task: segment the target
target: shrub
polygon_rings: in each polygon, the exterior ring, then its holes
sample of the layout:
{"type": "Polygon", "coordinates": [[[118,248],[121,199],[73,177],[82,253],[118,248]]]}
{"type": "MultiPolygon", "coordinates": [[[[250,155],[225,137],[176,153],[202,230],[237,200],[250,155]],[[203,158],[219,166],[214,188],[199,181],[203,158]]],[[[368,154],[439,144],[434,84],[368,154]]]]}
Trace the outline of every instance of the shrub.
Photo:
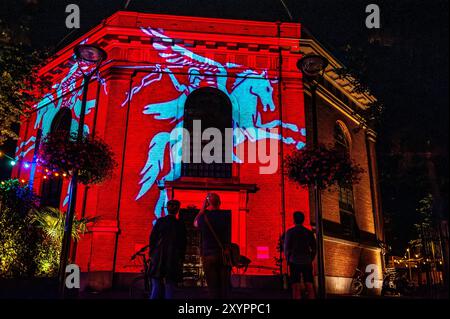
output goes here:
{"type": "MultiPolygon", "coordinates": [[[[41,208],[37,205],[39,198],[27,186],[20,183],[16,180],[8,180],[0,183],[0,278],[43,277],[54,277],[58,271],[62,240],[64,229],[65,214],[57,209],[48,207],[41,208]]],[[[78,239],[87,229],[87,224],[96,220],[94,219],[83,218],[74,220],[72,237],[78,239]]]]}

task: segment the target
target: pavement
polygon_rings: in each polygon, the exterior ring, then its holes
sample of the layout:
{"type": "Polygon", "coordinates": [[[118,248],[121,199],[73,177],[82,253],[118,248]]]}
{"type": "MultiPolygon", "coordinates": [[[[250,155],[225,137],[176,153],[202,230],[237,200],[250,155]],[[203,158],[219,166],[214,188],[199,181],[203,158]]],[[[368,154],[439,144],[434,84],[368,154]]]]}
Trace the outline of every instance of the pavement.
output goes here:
{"type": "MultiPolygon", "coordinates": [[[[246,299],[271,300],[277,300],[290,299],[290,292],[286,290],[262,289],[233,288],[230,293],[230,299],[239,299],[237,300],[246,299]]],[[[78,296],[79,299],[145,299],[146,295],[143,293],[137,296],[131,297],[129,290],[108,290],[110,291],[96,292],[81,292],[78,296]]],[[[177,288],[175,292],[174,299],[181,300],[197,300],[208,299],[208,293],[206,288],[177,288]]]]}
{"type": "MultiPolygon", "coordinates": [[[[15,280],[11,281],[0,280],[0,299],[59,299],[57,292],[57,282],[53,280],[34,280],[19,281],[15,280]]],[[[263,288],[238,288],[236,287],[231,290],[230,299],[237,300],[287,300],[291,299],[290,292],[279,287],[263,288]]],[[[87,300],[104,299],[120,300],[127,299],[148,299],[147,295],[140,290],[131,297],[129,288],[122,289],[113,289],[99,292],[84,290],[79,291],[72,290],[75,294],[68,298],[75,299],[87,300]]],[[[356,300],[367,299],[448,299],[448,289],[439,288],[427,293],[423,291],[417,291],[415,295],[406,297],[390,296],[371,296],[327,295],[327,299],[352,299],[356,300]]],[[[208,299],[208,293],[206,288],[200,287],[178,287],[175,292],[175,299],[180,300],[201,300],[208,299]]]]}

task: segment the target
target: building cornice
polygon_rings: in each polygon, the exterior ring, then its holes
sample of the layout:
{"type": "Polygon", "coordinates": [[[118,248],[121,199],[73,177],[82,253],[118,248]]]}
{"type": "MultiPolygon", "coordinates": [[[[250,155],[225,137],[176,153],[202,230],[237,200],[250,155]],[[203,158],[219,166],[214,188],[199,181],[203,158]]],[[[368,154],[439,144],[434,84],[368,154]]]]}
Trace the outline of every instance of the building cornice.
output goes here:
{"type": "MultiPolygon", "coordinates": [[[[318,96],[322,99],[327,102],[328,105],[332,107],[338,111],[358,126],[363,128],[367,133],[373,142],[375,142],[377,134],[374,130],[368,127],[363,117],[357,114],[357,112],[337,98],[336,99],[335,95],[328,90],[324,86],[319,85],[317,91],[318,96]]],[[[308,86],[304,86],[304,93],[309,96],[312,96],[308,86]]]]}
{"type": "Polygon", "coordinates": [[[366,109],[369,105],[377,100],[373,95],[365,93],[356,92],[355,87],[352,83],[351,78],[343,78],[335,72],[336,70],[344,67],[344,64],[338,60],[328,51],[314,39],[301,39],[300,44],[303,54],[309,54],[311,53],[318,54],[325,57],[329,62],[329,64],[325,71],[324,78],[346,96],[361,109],[366,109]]]}
{"type": "Polygon", "coordinates": [[[263,54],[276,53],[282,51],[296,53],[300,52],[299,44],[300,34],[300,23],[262,22],[241,20],[219,19],[153,14],[119,11],[114,14],[86,33],[57,52],[53,57],[41,70],[42,75],[65,65],[72,55],[74,47],[85,39],[89,39],[89,43],[98,45],[104,49],[109,46],[117,43],[134,45],[139,44],[150,44],[160,39],[154,38],[150,39],[140,31],[140,27],[154,27],[163,28],[169,32],[174,44],[183,44],[189,47],[203,46],[212,49],[242,50],[254,52],[259,50],[263,54]],[[190,24],[187,27],[179,22],[190,24]]]}

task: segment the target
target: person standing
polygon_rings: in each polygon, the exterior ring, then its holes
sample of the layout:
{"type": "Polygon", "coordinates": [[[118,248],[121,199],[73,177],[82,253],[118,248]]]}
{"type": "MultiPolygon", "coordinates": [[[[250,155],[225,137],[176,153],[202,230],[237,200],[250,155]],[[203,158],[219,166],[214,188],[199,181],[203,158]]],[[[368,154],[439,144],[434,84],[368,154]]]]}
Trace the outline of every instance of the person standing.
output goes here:
{"type": "Polygon", "coordinates": [[[303,226],[304,220],[305,218],[302,212],[296,211],[293,215],[295,226],[287,231],[284,240],[284,251],[290,272],[290,278],[292,286],[292,295],[293,299],[301,299],[302,292],[301,289],[301,278],[302,276],[306,289],[308,299],[315,299],[315,294],[314,285],[313,268],[312,264],[316,254],[316,242],[313,232],[303,226]]]}
{"type": "Polygon", "coordinates": [[[175,200],[170,200],[167,204],[168,215],[157,220],[155,225],[152,230],[150,237],[150,265],[149,274],[152,284],[152,290],[150,295],[150,299],[173,299],[174,295],[174,290],[178,281],[181,279],[182,271],[182,264],[185,256],[186,246],[186,231],[184,223],[176,218],[180,208],[180,202],[175,200]]]}
{"type": "Polygon", "coordinates": [[[210,298],[215,299],[227,299],[229,295],[230,285],[231,268],[224,263],[222,249],[223,246],[230,243],[229,224],[224,213],[220,211],[220,207],[221,203],[220,198],[216,193],[209,193],[206,198],[202,208],[194,221],[194,226],[200,230],[202,238],[202,244],[201,249],[202,261],[209,292],[210,298]]]}

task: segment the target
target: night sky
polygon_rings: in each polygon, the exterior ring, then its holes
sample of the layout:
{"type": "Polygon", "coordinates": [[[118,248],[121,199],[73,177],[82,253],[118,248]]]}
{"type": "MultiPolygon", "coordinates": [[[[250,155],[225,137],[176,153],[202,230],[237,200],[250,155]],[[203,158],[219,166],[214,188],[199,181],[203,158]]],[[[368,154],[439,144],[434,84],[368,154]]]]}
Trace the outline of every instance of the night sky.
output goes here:
{"type": "MultiPolygon", "coordinates": [[[[301,21],[336,57],[345,62],[349,60],[343,48],[349,45],[359,51],[365,62],[365,78],[375,95],[385,103],[385,111],[377,128],[379,134],[378,151],[384,212],[392,221],[387,225],[388,237],[399,254],[406,242],[414,237],[412,226],[416,218],[415,210],[418,201],[431,191],[430,183],[438,183],[446,207],[448,191],[448,13],[448,0],[367,0],[285,0],[296,21],[301,21]],[[381,7],[382,28],[375,33],[365,27],[365,6],[374,2],[381,7]],[[431,182],[423,154],[427,151],[432,152],[438,179],[431,182]],[[382,40],[380,45],[369,45],[369,39],[373,39],[375,35],[382,40]]],[[[89,0],[85,1],[63,0],[0,0],[0,18],[13,26],[19,21],[30,21],[32,46],[59,48],[83,33],[122,7],[126,1],[89,0]],[[65,27],[65,6],[71,3],[77,3],[81,9],[81,30],[70,33],[65,27]]],[[[290,21],[279,0],[190,0],[142,1],[133,0],[127,9],[134,11],[223,18],[232,18],[271,21],[290,21]]]]}

